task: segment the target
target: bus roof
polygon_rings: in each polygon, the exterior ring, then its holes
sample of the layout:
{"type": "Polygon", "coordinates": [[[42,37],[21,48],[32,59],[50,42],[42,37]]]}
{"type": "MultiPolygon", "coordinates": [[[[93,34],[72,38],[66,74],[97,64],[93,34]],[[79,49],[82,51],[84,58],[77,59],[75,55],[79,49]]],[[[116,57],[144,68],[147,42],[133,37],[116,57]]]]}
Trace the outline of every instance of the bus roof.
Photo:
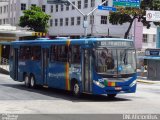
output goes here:
{"type": "Polygon", "coordinates": [[[0,41],[0,45],[10,45],[11,43],[12,42],[8,42],[2,41],[1,43],[0,41]]]}
{"type": "Polygon", "coordinates": [[[51,43],[56,44],[68,44],[66,43],[73,44],[80,44],[78,45],[85,44],[92,44],[96,42],[103,41],[128,41],[132,42],[134,41],[129,39],[115,38],[90,38],[74,39],[66,39],[68,38],[60,39],[54,39],[42,38],[44,39],[31,40],[15,41],[11,42],[12,45],[18,45],[27,44],[29,45],[34,43],[35,44],[53,44],[51,43]]]}

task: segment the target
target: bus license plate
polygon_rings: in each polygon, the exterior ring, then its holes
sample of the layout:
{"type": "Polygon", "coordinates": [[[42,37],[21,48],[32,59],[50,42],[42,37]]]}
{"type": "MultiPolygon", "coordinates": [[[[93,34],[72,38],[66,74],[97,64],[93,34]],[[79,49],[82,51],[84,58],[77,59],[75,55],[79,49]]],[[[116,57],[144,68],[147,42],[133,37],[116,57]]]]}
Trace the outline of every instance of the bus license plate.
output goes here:
{"type": "Polygon", "coordinates": [[[122,88],[120,87],[115,87],[115,90],[122,90],[122,88]]]}

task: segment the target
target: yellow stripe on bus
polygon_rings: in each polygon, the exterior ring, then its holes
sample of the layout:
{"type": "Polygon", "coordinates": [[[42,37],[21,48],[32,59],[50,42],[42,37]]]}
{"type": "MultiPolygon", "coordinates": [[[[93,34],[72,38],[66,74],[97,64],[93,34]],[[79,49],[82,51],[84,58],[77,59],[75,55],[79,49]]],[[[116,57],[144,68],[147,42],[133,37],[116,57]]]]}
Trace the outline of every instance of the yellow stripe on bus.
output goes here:
{"type": "Polygon", "coordinates": [[[112,82],[111,85],[112,86],[114,87],[115,86],[115,82],[112,82]]]}
{"type": "Polygon", "coordinates": [[[67,61],[66,68],[66,90],[70,91],[70,85],[69,72],[69,63],[67,61]]]}
{"type": "Polygon", "coordinates": [[[67,46],[70,46],[70,40],[68,38],[67,42],[67,46]]]}

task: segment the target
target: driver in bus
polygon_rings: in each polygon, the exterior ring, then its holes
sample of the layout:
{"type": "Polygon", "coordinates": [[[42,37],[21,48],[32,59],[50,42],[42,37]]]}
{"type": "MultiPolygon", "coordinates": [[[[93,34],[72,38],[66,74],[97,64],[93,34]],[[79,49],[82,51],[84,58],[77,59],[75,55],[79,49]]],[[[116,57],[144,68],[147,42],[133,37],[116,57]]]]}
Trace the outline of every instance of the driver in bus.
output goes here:
{"type": "Polygon", "coordinates": [[[107,50],[108,51],[102,51],[101,55],[101,59],[100,60],[102,65],[106,65],[107,67],[107,69],[114,69],[114,60],[111,53],[107,50]]]}

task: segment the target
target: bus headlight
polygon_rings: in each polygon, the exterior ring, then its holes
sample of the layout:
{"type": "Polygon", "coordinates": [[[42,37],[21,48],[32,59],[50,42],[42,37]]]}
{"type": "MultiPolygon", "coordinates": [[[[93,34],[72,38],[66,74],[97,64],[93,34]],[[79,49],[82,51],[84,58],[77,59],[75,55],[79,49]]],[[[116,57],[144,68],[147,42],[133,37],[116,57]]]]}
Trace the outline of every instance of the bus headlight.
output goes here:
{"type": "Polygon", "coordinates": [[[98,86],[102,88],[106,87],[105,86],[99,82],[94,80],[93,79],[93,83],[98,86]]]}
{"type": "Polygon", "coordinates": [[[132,87],[138,82],[136,80],[132,82],[129,86],[132,87]]]}

